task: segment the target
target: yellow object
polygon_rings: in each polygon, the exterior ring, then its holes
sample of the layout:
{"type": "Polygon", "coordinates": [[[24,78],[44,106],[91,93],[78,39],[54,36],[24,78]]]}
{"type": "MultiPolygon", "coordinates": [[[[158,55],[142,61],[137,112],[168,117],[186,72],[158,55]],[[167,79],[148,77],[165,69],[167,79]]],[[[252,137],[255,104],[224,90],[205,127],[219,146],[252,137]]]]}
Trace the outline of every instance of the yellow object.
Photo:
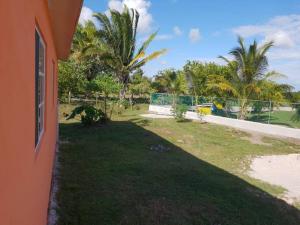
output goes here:
{"type": "Polygon", "coordinates": [[[218,110],[222,110],[223,109],[223,105],[219,103],[214,103],[214,104],[218,110]]]}
{"type": "Polygon", "coordinates": [[[211,107],[207,107],[209,106],[205,107],[198,107],[198,109],[197,110],[200,115],[211,115],[212,113],[211,107]]]}

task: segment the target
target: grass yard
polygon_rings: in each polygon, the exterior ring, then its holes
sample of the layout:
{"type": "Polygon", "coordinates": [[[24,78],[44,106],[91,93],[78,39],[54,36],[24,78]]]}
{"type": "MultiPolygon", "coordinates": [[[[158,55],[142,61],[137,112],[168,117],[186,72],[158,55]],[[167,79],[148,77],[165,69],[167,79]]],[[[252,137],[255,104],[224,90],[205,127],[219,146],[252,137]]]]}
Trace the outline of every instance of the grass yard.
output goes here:
{"type": "MultiPolygon", "coordinates": [[[[275,111],[271,113],[270,122],[270,124],[273,124],[280,125],[292,128],[300,128],[300,121],[293,121],[292,118],[295,113],[296,112],[280,111],[275,111]]],[[[249,120],[257,122],[268,123],[269,117],[269,113],[263,113],[259,115],[255,115],[255,114],[250,117],[249,120]]]]}
{"type": "MultiPolygon", "coordinates": [[[[291,206],[274,196],[281,196],[284,191],[281,187],[273,186],[251,178],[246,174],[252,156],[277,154],[300,153],[300,146],[280,140],[262,139],[270,145],[251,144],[248,140],[243,139],[247,134],[224,127],[210,124],[203,124],[196,122],[183,122],[179,123],[172,119],[145,119],[138,115],[146,111],[146,106],[139,110],[127,111],[121,116],[115,116],[111,122],[97,127],[87,128],[82,127],[77,120],[67,121],[61,118],[60,129],[60,137],[61,141],[59,157],[60,167],[60,190],[58,194],[58,203],[59,225],[210,225],[300,225],[300,212],[298,206],[291,206]]],[[[62,106],[61,112],[69,112],[70,106],[62,106]]]]}

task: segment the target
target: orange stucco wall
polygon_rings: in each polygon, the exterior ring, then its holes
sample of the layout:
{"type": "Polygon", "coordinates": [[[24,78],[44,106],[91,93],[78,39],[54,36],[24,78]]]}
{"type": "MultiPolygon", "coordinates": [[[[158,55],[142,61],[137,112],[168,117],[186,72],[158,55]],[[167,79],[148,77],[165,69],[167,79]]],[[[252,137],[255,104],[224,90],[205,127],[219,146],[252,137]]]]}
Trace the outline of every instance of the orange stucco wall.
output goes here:
{"type": "Polygon", "coordinates": [[[57,60],[50,23],[47,2],[46,0],[0,0],[0,22],[1,26],[0,37],[0,225],[45,225],[46,221],[52,170],[56,139],[57,106],[56,101],[57,96],[56,73],[53,83],[52,68],[53,60],[57,66],[57,60]],[[46,113],[45,130],[39,150],[35,152],[35,77],[35,29],[37,25],[46,42],[46,113]]]}

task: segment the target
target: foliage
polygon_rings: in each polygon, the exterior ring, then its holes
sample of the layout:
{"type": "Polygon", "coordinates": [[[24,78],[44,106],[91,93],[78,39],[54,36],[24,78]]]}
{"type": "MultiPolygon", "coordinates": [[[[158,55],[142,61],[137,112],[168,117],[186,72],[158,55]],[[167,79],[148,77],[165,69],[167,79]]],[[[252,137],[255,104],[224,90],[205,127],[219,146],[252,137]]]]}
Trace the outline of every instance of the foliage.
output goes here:
{"type": "Polygon", "coordinates": [[[118,93],[120,89],[120,85],[119,84],[111,75],[105,74],[99,74],[94,80],[95,86],[96,84],[97,89],[103,96],[107,98],[109,95],[118,93]]]}
{"type": "Polygon", "coordinates": [[[244,43],[244,41],[240,36],[238,39],[239,46],[233,49],[229,54],[233,56],[233,61],[227,59],[226,57],[219,56],[228,63],[228,65],[231,69],[231,75],[230,79],[226,79],[219,83],[211,83],[209,87],[220,89],[221,91],[229,93],[233,96],[239,98],[241,103],[240,106],[239,119],[245,119],[247,112],[247,108],[249,104],[249,99],[255,99],[262,91],[262,85],[271,78],[281,76],[274,71],[270,72],[267,71],[268,65],[268,60],[266,54],[271,47],[273,46],[273,42],[269,42],[259,47],[256,41],[255,41],[247,48],[244,43]]]}
{"type": "Polygon", "coordinates": [[[188,110],[189,106],[188,108],[188,105],[184,104],[177,104],[175,108],[172,109],[172,112],[174,117],[177,121],[181,121],[185,119],[185,115],[188,110]]]}
{"type": "Polygon", "coordinates": [[[100,72],[109,72],[109,68],[105,64],[102,59],[100,53],[95,54],[91,55],[92,54],[87,54],[88,50],[95,45],[99,49],[103,48],[103,45],[99,41],[97,37],[97,30],[95,26],[91,20],[84,25],[78,25],[75,33],[71,50],[72,52],[71,58],[73,58],[77,63],[85,65],[85,74],[86,78],[90,81],[96,77],[100,72]]]}
{"type": "Polygon", "coordinates": [[[260,100],[271,101],[272,101],[276,103],[286,101],[286,100],[285,96],[289,94],[293,88],[292,86],[285,84],[279,84],[271,80],[262,80],[259,84],[259,89],[258,97],[260,100]]]}
{"type": "Polygon", "coordinates": [[[290,98],[289,98],[291,102],[300,103],[300,91],[298,92],[292,92],[288,94],[290,94],[290,98]]]}
{"type": "Polygon", "coordinates": [[[296,109],[295,113],[292,117],[292,121],[297,122],[299,122],[300,120],[300,105],[298,105],[296,109]]]}
{"type": "Polygon", "coordinates": [[[75,94],[81,93],[84,91],[85,83],[85,77],[84,72],[86,67],[82,64],[77,63],[74,59],[70,59],[66,61],[65,62],[61,61],[58,68],[59,69],[58,84],[59,84],[58,88],[59,92],[59,96],[60,98],[67,94],[69,93],[67,92],[71,92],[75,94]]]}
{"type": "Polygon", "coordinates": [[[177,71],[173,69],[168,69],[161,71],[155,76],[155,80],[154,81],[155,85],[153,86],[156,86],[160,92],[166,92],[174,95],[183,94],[187,92],[187,85],[184,74],[180,71],[177,71]]]}
{"type": "Polygon", "coordinates": [[[142,69],[138,69],[130,78],[129,91],[132,95],[136,95],[140,96],[146,94],[150,94],[151,90],[151,80],[145,76],[144,77],[144,73],[142,69]]]}
{"type": "Polygon", "coordinates": [[[142,45],[137,51],[136,41],[137,29],[139,21],[139,14],[136,10],[125,7],[124,11],[121,13],[115,10],[110,10],[110,17],[105,13],[98,13],[94,15],[99,22],[101,26],[100,30],[97,31],[98,43],[89,46],[89,55],[94,55],[95,53],[114,74],[118,79],[119,83],[122,84],[122,88],[120,92],[120,97],[124,99],[129,80],[129,74],[145,65],[149,61],[156,58],[166,52],[165,49],[158,51],[146,56],[146,50],[155,37],[157,33],[152,34],[142,45]]]}
{"type": "Polygon", "coordinates": [[[103,122],[106,120],[106,116],[101,110],[94,107],[90,105],[83,105],[75,108],[72,112],[67,118],[67,120],[73,119],[74,118],[78,115],[80,115],[81,119],[81,123],[86,126],[88,126],[92,125],[96,123],[103,122]]]}
{"type": "Polygon", "coordinates": [[[173,101],[172,105],[174,110],[176,108],[177,96],[180,94],[186,93],[187,89],[186,79],[185,78],[184,74],[180,71],[176,71],[172,69],[166,69],[166,70],[159,72],[159,73],[155,78],[154,84],[156,82],[156,86],[160,86],[164,88],[164,92],[166,92],[172,94],[173,101]]]}
{"type": "Polygon", "coordinates": [[[210,89],[209,84],[210,83],[218,82],[218,80],[223,79],[228,79],[230,76],[230,69],[228,66],[224,66],[218,65],[214,63],[203,63],[196,61],[188,61],[184,67],[184,73],[186,77],[189,89],[189,93],[192,95],[197,96],[205,96],[209,95],[218,96],[220,95],[218,91],[219,90],[210,89]]]}

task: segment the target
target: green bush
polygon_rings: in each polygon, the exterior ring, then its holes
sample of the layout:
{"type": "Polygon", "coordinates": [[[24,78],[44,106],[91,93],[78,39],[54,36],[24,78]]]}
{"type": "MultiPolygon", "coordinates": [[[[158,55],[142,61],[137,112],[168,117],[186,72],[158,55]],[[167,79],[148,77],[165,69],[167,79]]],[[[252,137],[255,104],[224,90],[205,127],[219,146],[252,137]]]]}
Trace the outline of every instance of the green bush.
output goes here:
{"type": "Polygon", "coordinates": [[[185,119],[185,115],[188,110],[189,106],[188,108],[188,105],[184,104],[178,104],[180,105],[176,105],[175,109],[173,109],[173,114],[174,118],[178,121],[183,121],[185,119]]]}
{"type": "Polygon", "coordinates": [[[89,126],[96,123],[100,123],[106,121],[107,118],[106,117],[105,113],[101,110],[89,105],[84,105],[76,107],[72,112],[71,115],[67,117],[67,120],[75,118],[78,115],[80,115],[81,119],[81,123],[86,126],[89,126]]]}
{"type": "Polygon", "coordinates": [[[130,103],[127,99],[123,99],[119,101],[120,107],[121,105],[124,109],[128,109],[130,107],[130,103]]]}

